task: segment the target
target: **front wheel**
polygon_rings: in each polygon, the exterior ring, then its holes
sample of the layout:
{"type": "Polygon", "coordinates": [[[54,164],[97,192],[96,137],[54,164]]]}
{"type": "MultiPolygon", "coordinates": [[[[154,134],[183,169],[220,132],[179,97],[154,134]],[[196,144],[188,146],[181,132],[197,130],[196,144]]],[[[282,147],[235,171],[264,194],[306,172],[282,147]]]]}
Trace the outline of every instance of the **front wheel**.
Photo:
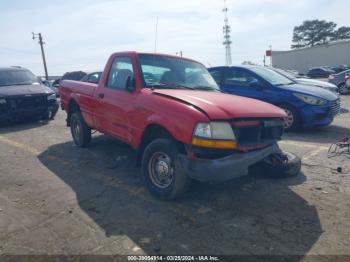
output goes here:
{"type": "Polygon", "coordinates": [[[70,120],[71,133],[75,144],[79,147],[87,147],[89,144],[91,140],[91,130],[87,125],[84,120],[80,112],[76,112],[71,115],[70,120]]]}
{"type": "Polygon", "coordinates": [[[173,200],[186,192],[190,185],[191,180],[184,171],[179,163],[178,155],[180,154],[176,143],[169,139],[156,139],[147,146],[143,154],[141,166],[143,180],[146,187],[152,194],[159,198],[166,200],[173,200]]]}
{"type": "Polygon", "coordinates": [[[349,90],[344,82],[343,84],[339,85],[339,89],[338,89],[340,94],[343,95],[347,94],[349,91],[349,90]]]}
{"type": "Polygon", "coordinates": [[[281,105],[280,107],[284,110],[287,115],[287,117],[284,122],[284,129],[287,131],[295,130],[299,127],[300,123],[300,119],[299,115],[297,111],[294,107],[287,105],[281,105]]]}

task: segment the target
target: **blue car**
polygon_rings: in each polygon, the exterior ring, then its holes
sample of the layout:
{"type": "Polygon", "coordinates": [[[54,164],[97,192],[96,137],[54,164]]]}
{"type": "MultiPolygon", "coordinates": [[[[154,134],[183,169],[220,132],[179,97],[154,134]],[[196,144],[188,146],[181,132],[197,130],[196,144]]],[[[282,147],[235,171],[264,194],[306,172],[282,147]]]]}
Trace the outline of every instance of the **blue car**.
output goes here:
{"type": "Polygon", "coordinates": [[[340,101],[339,96],[327,90],[313,86],[298,84],[292,80],[274,71],[264,67],[254,66],[235,66],[231,67],[217,67],[209,68],[209,71],[222,90],[227,93],[247,97],[258,99],[278,106],[284,109],[288,116],[285,121],[285,130],[291,130],[303,127],[307,127],[329,125],[340,110],[340,101]]]}

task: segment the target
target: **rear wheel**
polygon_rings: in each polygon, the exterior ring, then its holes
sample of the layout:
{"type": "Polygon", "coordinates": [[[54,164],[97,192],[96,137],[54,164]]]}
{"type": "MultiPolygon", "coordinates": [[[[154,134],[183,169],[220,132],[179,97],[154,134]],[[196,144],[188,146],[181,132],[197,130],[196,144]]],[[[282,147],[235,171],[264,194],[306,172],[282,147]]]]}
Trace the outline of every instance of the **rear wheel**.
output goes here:
{"type": "Polygon", "coordinates": [[[284,110],[287,115],[287,117],[284,122],[284,127],[286,131],[295,130],[300,127],[300,118],[298,113],[296,109],[293,107],[289,105],[281,105],[280,107],[284,110]]]}
{"type": "Polygon", "coordinates": [[[79,147],[87,147],[89,144],[91,140],[91,130],[87,125],[84,120],[80,112],[76,112],[71,115],[70,120],[71,133],[75,144],[79,147]]]}
{"type": "Polygon", "coordinates": [[[169,139],[156,139],[147,146],[143,154],[141,166],[143,180],[146,187],[152,194],[159,198],[166,200],[173,200],[186,192],[190,185],[191,180],[184,171],[179,163],[178,159],[179,151],[176,143],[169,139]]]}

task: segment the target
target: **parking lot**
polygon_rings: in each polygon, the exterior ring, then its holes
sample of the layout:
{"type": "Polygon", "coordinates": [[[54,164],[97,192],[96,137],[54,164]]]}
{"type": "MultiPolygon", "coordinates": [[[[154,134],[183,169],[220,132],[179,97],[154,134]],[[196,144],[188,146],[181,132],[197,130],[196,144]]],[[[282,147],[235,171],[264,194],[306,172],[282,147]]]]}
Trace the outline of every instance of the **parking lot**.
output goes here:
{"type": "Polygon", "coordinates": [[[85,150],[73,146],[70,130],[65,126],[65,113],[61,110],[53,122],[34,122],[0,127],[0,254],[194,254],[215,254],[220,255],[239,254],[277,254],[300,255],[309,254],[350,255],[350,156],[339,156],[331,159],[327,159],[327,150],[330,144],[350,134],[350,96],[342,96],[342,112],[331,126],[285,134],[284,140],[279,143],[283,149],[296,153],[303,160],[302,175],[286,179],[273,179],[266,176],[247,176],[222,184],[195,183],[188,194],[176,202],[166,202],[155,199],[144,189],[135,164],[136,154],[127,146],[98,133],[94,134],[91,146],[85,150]],[[342,167],[342,173],[337,172],[338,167],[342,167]]]}

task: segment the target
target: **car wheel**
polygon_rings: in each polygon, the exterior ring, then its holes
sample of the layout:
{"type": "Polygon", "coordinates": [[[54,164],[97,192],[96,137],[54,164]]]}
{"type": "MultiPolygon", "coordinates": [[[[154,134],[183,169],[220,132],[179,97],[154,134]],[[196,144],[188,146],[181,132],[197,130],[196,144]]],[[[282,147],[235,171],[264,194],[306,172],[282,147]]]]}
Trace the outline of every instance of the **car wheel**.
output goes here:
{"type": "Polygon", "coordinates": [[[70,123],[71,133],[75,144],[79,147],[87,147],[89,144],[91,140],[91,130],[86,124],[80,112],[76,112],[71,115],[70,119],[70,123]]]}
{"type": "Polygon", "coordinates": [[[179,151],[176,143],[169,139],[156,139],[147,146],[143,154],[141,166],[143,180],[146,187],[154,196],[166,200],[171,200],[175,199],[187,191],[190,185],[191,180],[184,171],[179,163],[178,159],[179,151]]]}
{"type": "Polygon", "coordinates": [[[273,178],[285,178],[295,176],[300,174],[301,166],[301,159],[297,156],[289,152],[283,152],[279,153],[273,154],[250,167],[249,172],[254,175],[261,174],[266,175],[273,178]]]}
{"type": "Polygon", "coordinates": [[[347,94],[349,91],[349,90],[346,85],[347,84],[343,83],[339,85],[339,89],[338,89],[340,94],[343,95],[347,94]]]}
{"type": "Polygon", "coordinates": [[[300,123],[300,119],[299,115],[297,111],[294,107],[287,105],[281,105],[280,107],[284,110],[287,115],[287,117],[284,122],[284,129],[287,131],[295,130],[299,127],[300,123]]]}

